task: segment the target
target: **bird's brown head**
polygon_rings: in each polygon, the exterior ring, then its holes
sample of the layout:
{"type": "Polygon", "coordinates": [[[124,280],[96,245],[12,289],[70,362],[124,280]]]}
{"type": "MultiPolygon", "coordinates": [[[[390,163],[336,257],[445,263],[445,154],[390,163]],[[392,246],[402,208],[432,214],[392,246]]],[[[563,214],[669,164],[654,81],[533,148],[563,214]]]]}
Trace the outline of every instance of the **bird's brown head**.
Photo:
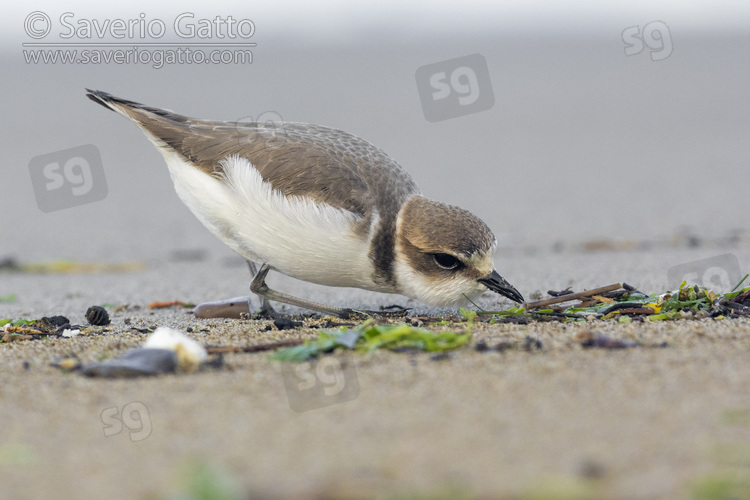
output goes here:
{"type": "Polygon", "coordinates": [[[496,247],[496,240],[492,232],[483,221],[464,209],[430,200],[418,195],[413,195],[402,208],[397,223],[396,250],[396,276],[403,293],[428,304],[442,307],[463,304],[489,289],[518,302],[524,302],[521,294],[494,270],[493,258],[496,247]]]}

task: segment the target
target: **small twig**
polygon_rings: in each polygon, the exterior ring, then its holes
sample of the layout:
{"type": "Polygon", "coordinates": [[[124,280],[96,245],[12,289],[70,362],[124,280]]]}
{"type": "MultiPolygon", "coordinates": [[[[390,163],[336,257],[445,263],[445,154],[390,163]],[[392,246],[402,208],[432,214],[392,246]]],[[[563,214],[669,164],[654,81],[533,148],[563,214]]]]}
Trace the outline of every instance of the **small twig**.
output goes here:
{"type": "Polygon", "coordinates": [[[206,350],[209,354],[232,353],[246,353],[259,352],[277,349],[277,348],[290,347],[303,344],[304,340],[287,340],[285,341],[281,341],[269,343],[246,346],[205,346],[206,350]]]}
{"type": "Polygon", "coordinates": [[[601,315],[604,316],[616,310],[626,309],[631,308],[640,308],[644,305],[640,302],[623,302],[619,303],[616,303],[612,305],[601,311],[601,315]]]}
{"type": "Polygon", "coordinates": [[[622,284],[618,283],[586,291],[574,293],[533,302],[524,304],[523,307],[527,310],[534,309],[549,305],[571,301],[572,300],[585,298],[616,290],[622,288],[622,284]]]}
{"type": "Polygon", "coordinates": [[[583,319],[586,317],[581,315],[572,313],[556,312],[533,312],[529,313],[537,317],[563,318],[583,319]]]}

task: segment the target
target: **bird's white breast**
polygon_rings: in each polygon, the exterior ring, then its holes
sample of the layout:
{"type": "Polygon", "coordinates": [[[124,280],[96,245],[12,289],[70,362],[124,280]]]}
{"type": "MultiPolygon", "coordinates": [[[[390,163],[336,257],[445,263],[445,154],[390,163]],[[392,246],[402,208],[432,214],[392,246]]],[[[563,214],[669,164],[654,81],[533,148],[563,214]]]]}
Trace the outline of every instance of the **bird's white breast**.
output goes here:
{"type": "Polygon", "coordinates": [[[275,269],[294,278],[329,286],[346,286],[372,288],[372,265],[368,257],[369,240],[355,233],[352,226],[359,218],[356,214],[300,196],[287,196],[271,187],[247,159],[236,156],[228,157],[221,162],[225,173],[223,178],[213,177],[187,163],[178,155],[162,149],[178,195],[205,226],[238,254],[257,263],[266,263],[275,269]]]}

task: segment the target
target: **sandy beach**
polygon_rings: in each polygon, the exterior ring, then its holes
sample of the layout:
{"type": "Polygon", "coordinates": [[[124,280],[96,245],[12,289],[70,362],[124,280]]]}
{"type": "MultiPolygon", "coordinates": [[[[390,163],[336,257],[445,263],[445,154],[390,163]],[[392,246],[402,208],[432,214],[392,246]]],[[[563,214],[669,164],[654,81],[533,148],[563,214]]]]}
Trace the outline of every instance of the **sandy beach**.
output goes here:
{"type": "MultiPolygon", "coordinates": [[[[3,284],[34,300],[2,305],[3,316],[20,317],[61,314],[82,325],[87,306],[108,301],[113,321],[105,334],[2,344],[0,359],[5,382],[2,386],[2,467],[10,472],[3,490],[6,498],[71,497],[162,498],[190,488],[196,468],[213,470],[212,481],[252,498],[454,498],[674,498],[686,496],[715,481],[729,481],[736,488],[746,488],[748,477],[744,470],[750,419],[747,358],[749,321],[713,320],[620,324],[607,320],[583,324],[477,325],[471,344],[440,358],[428,353],[335,354],[350,382],[355,376],[360,389],[353,399],[340,401],[319,396],[309,411],[293,411],[299,395],[286,388],[280,362],[269,361],[266,353],[227,354],[222,369],[133,380],[89,379],[49,366],[60,357],[76,357],[85,363],[115,356],[145,341],[145,329],[168,325],[207,345],[250,345],[281,340],[315,338],[319,321],[305,320],[306,328],[278,331],[269,320],[199,320],[187,309],[148,310],[147,305],[156,300],[198,301],[239,292],[221,284],[237,282],[238,268],[213,262],[165,263],[135,274],[71,275],[3,274],[3,284]],[[621,350],[583,349],[581,332],[595,332],[615,339],[641,342],[641,347],[621,350]],[[114,435],[106,412],[121,412],[127,407],[137,415],[114,435]],[[474,349],[482,341],[492,348],[484,353],[474,349]],[[502,343],[512,346],[501,352],[492,349],[502,343]],[[530,348],[527,338],[541,343],[530,348]]],[[[544,279],[560,287],[568,284],[560,269],[577,269],[584,254],[521,259],[520,290],[544,279]]],[[[598,262],[610,262],[616,273],[656,258],[645,252],[595,253],[598,262]]],[[[407,299],[361,292],[338,298],[371,307],[393,303],[411,306],[407,299]]],[[[278,287],[304,295],[314,291],[314,287],[279,278],[278,287]]],[[[486,297],[484,307],[507,307],[511,304],[486,297]]],[[[466,325],[456,323],[438,328],[462,331],[466,325]]],[[[682,252],[685,258],[699,258],[703,252],[682,252]]],[[[592,269],[593,276],[609,277],[604,269],[592,269]]],[[[643,280],[653,272],[644,268],[643,280]]]]}
{"type": "MultiPolygon", "coordinates": [[[[428,353],[336,353],[333,357],[353,390],[344,398],[317,396],[310,400],[288,383],[283,366],[263,353],[227,353],[220,369],[136,379],[90,379],[50,366],[63,356],[86,363],[114,357],[141,343],[159,325],[174,328],[203,344],[245,346],[280,340],[316,338],[321,320],[305,320],[302,328],[280,331],[268,320],[195,319],[189,308],[148,309],[154,301],[204,302],[246,295],[250,278],[244,262],[209,234],[178,200],[162,158],[134,125],[86,100],[85,87],[203,118],[243,120],[273,111],[287,121],[310,122],[344,129],[372,141],[399,161],[429,197],[469,209],[488,223],[498,237],[497,270],[528,298],[571,287],[577,291],[624,281],[649,294],[668,291],[671,269],[681,265],[699,279],[723,273],[723,285],[750,270],[747,201],[750,113],[747,33],[688,32],[673,24],[674,53],[656,62],[647,51],[626,57],[621,32],[639,21],[626,16],[606,35],[484,34],[451,38],[387,38],[374,43],[319,45],[259,35],[251,65],[63,65],[25,64],[16,45],[4,52],[2,171],[0,178],[0,260],[11,259],[23,270],[0,270],[0,319],[61,315],[82,326],[89,306],[104,305],[113,321],[102,334],[0,343],[0,498],[395,498],[578,499],[750,498],[750,321],[712,319],[621,324],[611,321],[476,325],[469,345],[441,357],[428,353]],[[417,68],[473,54],[485,57],[495,105],[472,114],[428,122],[420,101],[417,68]],[[34,168],[38,159],[93,144],[107,182],[93,185],[98,198],[86,202],[42,193],[34,168]],[[581,338],[591,332],[640,345],[617,350],[583,348],[581,338]],[[37,272],[63,263],[84,266],[69,274],[37,272]],[[205,487],[224,493],[199,497],[205,487]]],[[[330,305],[374,309],[393,304],[412,308],[411,315],[455,316],[400,296],[315,286],[272,273],[269,286],[330,305]]],[[[478,304],[489,310],[510,308],[512,303],[487,294],[478,304]]],[[[428,328],[464,331],[463,321],[428,328]]],[[[279,308],[283,314],[299,315],[300,309],[279,308]]]]}

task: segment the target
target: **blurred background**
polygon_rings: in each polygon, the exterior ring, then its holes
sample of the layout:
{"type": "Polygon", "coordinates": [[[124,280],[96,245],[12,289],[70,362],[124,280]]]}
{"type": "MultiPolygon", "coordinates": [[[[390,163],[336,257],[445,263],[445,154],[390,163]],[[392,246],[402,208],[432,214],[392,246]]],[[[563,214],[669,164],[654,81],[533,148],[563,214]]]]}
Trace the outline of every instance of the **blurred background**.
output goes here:
{"type": "Polygon", "coordinates": [[[199,118],[243,121],[269,112],[285,121],[309,122],[347,130],[379,146],[410,172],[427,196],[468,209],[484,219],[497,234],[504,259],[607,250],[621,251],[695,247],[711,248],[709,255],[749,244],[746,202],[750,188],[750,3],[738,1],[518,2],[380,2],[364,5],[332,0],[312,3],[268,2],[129,2],[112,6],[93,1],[47,2],[8,7],[2,19],[2,168],[0,175],[0,256],[36,262],[59,258],[80,261],[168,261],[179,255],[214,261],[233,258],[231,252],[205,230],[177,198],[162,157],[133,124],[85,99],[85,87],[199,118]],[[35,192],[29,165],[37,157],[89,144],[100,152],[106,188],[95,178],[102,199],[44,213],[38,196],[60,196],[35,192]],[[29,60],[59,48],[28,44],[125,43],[120,46],[65,46],[63,50],[159,50],[230,41],[252,43],[252,62],[219,64],[177,63],[155,68],[153,62],[69,64],[29,60]],[[449,101],[468,91],[471,79],[450,80],[451,60],[478,53],[486,63],[486,76],[478,70],[482,109],[466,112],[455,102],[434,121],[427,120],[424,106],[429,80],[418,81],[418,69],[429,65],[428,77],[446,65],[449,101]],[[174,20],[186,12],[183,33],[202,19],[252,20],[252,37],[222,38],[226,25],[200,37],[180,38],[174,34],[174,20]],[[168,32],[161,38],[113,38],[108,30],[101,39],[95,29],[117,19],[164,23],[168,32]],[[95,27],[89,39],[82,30],[87,23],[95,27]],[[62,19],[76,30],[71,38],[62,19]]]}

